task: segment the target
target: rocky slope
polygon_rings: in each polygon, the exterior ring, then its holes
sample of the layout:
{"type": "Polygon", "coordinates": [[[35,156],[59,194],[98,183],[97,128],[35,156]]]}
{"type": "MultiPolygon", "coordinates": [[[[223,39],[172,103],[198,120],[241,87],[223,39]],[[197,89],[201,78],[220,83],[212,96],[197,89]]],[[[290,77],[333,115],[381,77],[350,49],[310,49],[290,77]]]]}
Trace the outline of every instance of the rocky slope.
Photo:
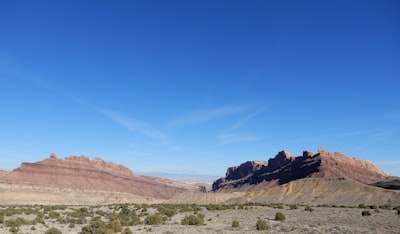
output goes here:
{"type": "Polygon", "coordinates": [[[215,181],[212,187],[214,191],[236,191],[259,190],[271,188],[295,180],[305,178],[346,178],[354,180],[364,184],[369,184],[380,181],[385,181],[396,178],[382,171],[372,163],[368,161],[355,158],[350,158],[339,152],[331,153],[321,148],[315,153],[308,151],[304,151],[302,156],[294,156],[286,151],[279,152],[275,157],[268,160],[269,162],[251,161],[241,164],[240,166],[228,168],[226,176],[215,181]]]}
{"type": "Polygon", "coordinates": [[[253,191],[248,192],[243,196],[231,199],[225,202],[228,203],[255,202],[264,203],[273,203],[296,204],[323,205],[347,205],[356,206],[359,204],[372,204],[379,205],[390,204],[396,206],[400,204],[400,191],[389,190],[363,184],[352,180],[340,178],[331,179],[317,178],[308,178],[294,181],[267,190],[253,191]]]}
{"type": "Polygon", "coordinates": [[[58,158],[54,153],[48,159],[34,163],[22,163],[20,167],[10,172],[0,174],[0,183],[15,185],[26,185],[38,187],[44,187],[79,190],[94,191],[107,191],[127,193],[147,197],[163,199],[167,199],[179,193],[199,191],[199,186],[184,183],[180,183],[165,179],[155,177],[136,175],[132,173],[129,169],[121,165],[115,164],[110,162],[106,162],[99,158],[91,160],[84,156],[73,156],[62,159],[58,158]]]}
{"type": "Polygon", "coordinates": [[[387,189],[396,190],[400,190],[400,179],[393,179],[395,180],[385,181],[380,181],[372,184],[370,185],[375,186],[387,189]]]}

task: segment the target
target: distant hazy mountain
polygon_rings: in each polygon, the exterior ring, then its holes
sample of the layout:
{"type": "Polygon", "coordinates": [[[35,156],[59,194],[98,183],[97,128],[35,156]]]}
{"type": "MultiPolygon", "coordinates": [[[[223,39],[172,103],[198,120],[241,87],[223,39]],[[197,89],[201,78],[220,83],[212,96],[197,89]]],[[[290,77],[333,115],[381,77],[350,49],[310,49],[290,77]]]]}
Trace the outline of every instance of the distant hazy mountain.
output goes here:
{"type": "Polygon", "coordinates": [[[140,174],[148,176],[154,176],[168,179],[181,182],[196,183],[212,183],[217,179],[220,177],[217,175],[213,175],[193,174],[175,173],[155,172],[139,172],[140,174]]]}

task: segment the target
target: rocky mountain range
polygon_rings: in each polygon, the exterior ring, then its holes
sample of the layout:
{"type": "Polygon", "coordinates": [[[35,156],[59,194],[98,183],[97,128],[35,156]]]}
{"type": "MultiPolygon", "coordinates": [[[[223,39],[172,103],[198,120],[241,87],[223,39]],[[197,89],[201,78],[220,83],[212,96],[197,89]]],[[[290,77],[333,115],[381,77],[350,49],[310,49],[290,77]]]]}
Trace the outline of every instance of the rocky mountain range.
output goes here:
{"type": "Polygon", "coordinates": [[[85,156],[73,156],[62,159],[58,158],[55,154],[51,154],[49,158],[35,163],[22,163],[20,167],[11,171],[3,171],[0,175],[0,183],[12,185],[18,185],[66,189],[70,189],[80,191],[104,191],[128,193],[148,197],[162,199],[166,199],[170,198],[176,194],[186,192],[197,192],[206,189],[202,186],[185,183],[181,183],[157,177],[145,176],[133,174],[127,167],[109,162],[104,161],[98,157],[91,160],[85,156]]]}
{"type": "Polygon", "coordinates": [[[270,188],[303,178],[347,178],[365,184],[375,183],[379,181],[385,181],[392,180],[397,178],[386,173],[377,167],[372,163],[368,161],[355,158],[350,158],[339,152],[330,153],[321,147],[316,154],[310,151],[303,151],[302,156],[295,156],[286,151],[281,151],[273,158],[271,158],[267,161],[249,161],[235,167],[231,167],[227,169],[226,176],[215,181],[212,186],[213,191],[223,191],[227,192],[234,191],[242,191],[261,190],[270,188]]]}
{"type": "Polygon", "coordinates": [[[295,156],[286,151],[282,151],[267,161],[249,161],[235,167],[228,168],[225,176],[215,181],[212,186],[213,192],[209,192],[209,185],[179,182],[154,176],[147,176],[135,174],[125,166],[105,161],[99,158],[90,159],[85,156],[73,156],[62,159],[53,154],[41,161],[33,163],[22,163],[20,167],[10,171],[0,171],[0,204],[70,204],[74,205],[85,204],[142,203],[155,203],[159,202],[182,203],[211,204],[253,202],[271,202],[315,204],[333,204],[340,205],[365,203],[372,204],[384,204],[389,201],[395,204],[400,204],[399,177],[392,176],[382,171],[371,162],[354,158],[350,158],[339,152],[332,153],[320,148],[317,153],[306,151],[300,156],[295,156]]]}

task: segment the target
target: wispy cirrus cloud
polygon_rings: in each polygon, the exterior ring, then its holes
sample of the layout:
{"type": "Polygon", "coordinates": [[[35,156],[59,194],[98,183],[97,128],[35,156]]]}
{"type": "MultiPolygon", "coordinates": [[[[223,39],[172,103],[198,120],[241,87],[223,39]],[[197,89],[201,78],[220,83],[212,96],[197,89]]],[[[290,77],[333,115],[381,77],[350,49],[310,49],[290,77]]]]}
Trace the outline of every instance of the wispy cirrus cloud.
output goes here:
{"type": "Polygon", "coordinates": [[[220,143],[225,144],[243,142],[256,141],[262,139],[263,137],[257,134],[252,133],[248,132],[238,132],[241,128],[245,127],[246,123],[247,123],[262,111],[262,109],[261,109],[257,111],[255,111],[240,118],[232,125],[217,135],[217,139],[218,139],[220,143]]]}
{"type": "Polygon", "coordinates": [[[250,133],[222,133],[217,135],[218,140],[223,144],[235,143],[239,142],[254,141],[262,139],[264,137],[250,133]]]}
{"type": "Polygon", "coordinates": [[[369,129],[365,130],[360,130],[348,132],[343,133],[338,136],[341,137],[348,137],[364,135],[368,135],[375,134],[379,132],[379,130],[369,129]]]}
{"type": "Polygon", "coordinates": [[[217,108],[201,110],[193,111],[194,112],[189,112],[172,120],[167,123],[167,127],[171,128],[176,127],[187,125],[196,124],[198,124],[234,115],[249,110],[250,107],[246,105],[240,105],[238,106],[225,106],[217,108]]]}
{"type": "Polygon", "coordinates": [[[394,160],[390,161],[387,161],[375,162],[375,164],[380,165],[395,165],[400,164],[400,160],[394,160]]]}
{"type": "Polygon", "coordinates": [[[133,132],[137,132],[148,137],[155,139],[161,140],[163,143],[168,144],[168,136],[148,123],[143,121],[138,120],[131,118],[126,117],[116,112],[108,110],[102,109],[98,109],[97,111],[102,114],[106,117],[119,124],[128,130],[133,132]]]}

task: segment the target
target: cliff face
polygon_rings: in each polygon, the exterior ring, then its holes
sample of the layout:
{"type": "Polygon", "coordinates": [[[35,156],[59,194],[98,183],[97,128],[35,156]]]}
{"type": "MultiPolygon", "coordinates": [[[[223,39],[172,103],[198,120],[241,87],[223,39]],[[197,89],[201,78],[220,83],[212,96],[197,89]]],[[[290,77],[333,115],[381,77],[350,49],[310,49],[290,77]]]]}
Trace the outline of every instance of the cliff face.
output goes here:
{"type": "Polygon", "coordinates": [[[354,158],[350,158],[339,152],[330,153],[323,149],[319,149],[317,153],[309,151],[303,151],[302,155],[296,157],[286,151],[279,152],[275,157],[268,160],[268,162],[261,162],[253,163],[247,162],[237,167],[228,168],[226,176],[215,181],[212,187],[214,191],[232,191],[257,190],[269,188],[295,180],[303,178],[348,178],[366,184],[387,180],[395,178],[387,174],[378,168],[371,162],[354,158]]]}
{"type": "Polygon", "coordinates": [[[107,191],[128,193],[155,198],[169,198],[178,193],[193,191],[198,191],[198,186],[190,185],[155,177],[135,175],[125,166],[103,161],[100,157],[92,160],[84,156],[73,156],[63,159],[59,159],[54,153],[50,157],[42,161],[34,163],[22,163],[20,167],[0,177],[0,182],[4,183],[13,184],[30,185],[42,187],[67,188],[77,190],[107,191]]]}

